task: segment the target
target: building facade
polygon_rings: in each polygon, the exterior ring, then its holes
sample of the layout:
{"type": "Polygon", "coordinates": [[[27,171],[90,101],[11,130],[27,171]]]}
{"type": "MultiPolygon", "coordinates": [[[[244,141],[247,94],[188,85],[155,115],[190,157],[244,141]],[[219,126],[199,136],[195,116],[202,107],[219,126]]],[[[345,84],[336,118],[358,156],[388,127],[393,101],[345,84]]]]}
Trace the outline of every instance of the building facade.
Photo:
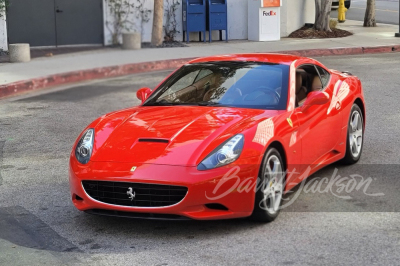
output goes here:
{"type": "MultiPolygon", "coordinates": [[[[25,0],[10,0],[10,5],[7,11],[7,15],[0,19],[0,49],[7,50],[8,43],[17,43],[26,42],[33,46],[95,45],[112,45],[112,27],[113,17],[110,11],[108,0],[43,0],[39,1],[25,0]]],[[[293,31],[301,27],[306,23],[313,23],[315,18],[314,0],[282,0],[282,6],[280,10],[280,27],[281,37],[286,37],[293,31]]],[[[228,0],[228,31],[230,40],[248,40],[248,1],[256,0],[228,0]]],[[[136,31],[142,33],[142,41],[149,42],[151,38],[153,8],[154,0],[141,0],[144,9],[150,11],[148,22],[141,23],[141,18],[132,13],[129,19],[133,23],[128,31],[136,31]]],[[[181,0],[174,0],[178,3],[175,15],[177,23],[177,28],[176,40],[182,41],[182,9],[181,0]]],[[[190,40],[197,41],[199,37],[197,33],[190,33],[190,40]]],[[[164,0],[165,9],[173,0],[164,0]]],[[[214,32],[213,38],[218,39],[218,32],[214,32]]],[[[137,5],[138,0],[127,0],[137,5]]]]}

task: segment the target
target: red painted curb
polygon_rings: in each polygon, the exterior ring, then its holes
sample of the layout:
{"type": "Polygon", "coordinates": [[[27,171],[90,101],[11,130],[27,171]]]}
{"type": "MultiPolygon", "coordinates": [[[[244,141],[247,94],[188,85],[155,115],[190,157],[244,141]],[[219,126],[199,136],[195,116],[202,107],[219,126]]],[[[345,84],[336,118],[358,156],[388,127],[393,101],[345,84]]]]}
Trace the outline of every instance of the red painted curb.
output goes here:
{"type": "Polygon", "coordinates": [[[366,54],[381,53],[400,52],[400,45],[392,45],[388,46],[384,46],[366,47],[360,47],[338,48],[318,49],[300,50],[296,50],[281,52],[283,53],[307,57],[323,56],[342,55],[349,55],[366,54]]]}
{"type": "MultiPolygon", "coordinates": [[[[41,89],[53,86],[95,79],[115,77],[132,74],[154,71],[173,69],[178,67],[195,58],[185,58],[183,59],[177,59],[128,64],[124,65],[98,68],[86,70],[75,71],[44,77],[2,85],[0,85],[0,99],[3,98],[17,95],[29,91],[41,89]]],[[[277,52],[272,53],[281,53],[307,57],[341,55],[349,55],[366,54],[381,53],[400,52],[400,45],[392,45],[390,46],[360,47],[346,48],[311,49],[307,50],[297,50],[277,52]]]]}
{"type": "Polygon", "coordinates": [[[324,56],[343,55],[350,55],[363,54],[363,48],[361,47],[357,47],[353,48],[343,48],[323,49],[318,49],[300,50],[296,50],[288,51],[285,53],[289,54],[306,57],[324,56]]]}
{"type": "Polygon", "coordinates": [[[157,61],[131,64],[116,66],[98,68],[86,70],[75,71],[44,77],[2,85],[0,85],[0,99],[3,98],[17,95],[26,92],[45,88],[53,86],[77,82],[96,79],[116,77],[131,74],[178,68],[178,67],[195,58],[187,58],[183,59],[177,59],[157,61]]]}

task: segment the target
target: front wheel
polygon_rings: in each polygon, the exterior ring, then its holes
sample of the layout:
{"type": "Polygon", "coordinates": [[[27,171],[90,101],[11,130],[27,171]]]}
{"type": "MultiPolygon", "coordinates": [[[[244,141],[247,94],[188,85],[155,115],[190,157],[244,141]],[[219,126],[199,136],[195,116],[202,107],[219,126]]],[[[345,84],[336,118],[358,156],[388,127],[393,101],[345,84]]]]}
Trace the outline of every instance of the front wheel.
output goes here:
{"type": "Polygon", "coordinates": [[[343,162],[346,164],[353,164],[358,162],[361,156],[363,146],[364,138],[364,121],[363,114],[360,108],[357,104],[353,104],[350,114],[348,125],[348,131],[346,145],[346,153],[343,162]]]}
{"type": "Polygon", "coordinates": [[[282,158],[279,152],[274,148],[269,148],[264,158],[258,178],[254,209],[251,218],[254,220],[264,222],[270,222],[276,219],[279,213],[284,189],[284,166],[282,158]]]}

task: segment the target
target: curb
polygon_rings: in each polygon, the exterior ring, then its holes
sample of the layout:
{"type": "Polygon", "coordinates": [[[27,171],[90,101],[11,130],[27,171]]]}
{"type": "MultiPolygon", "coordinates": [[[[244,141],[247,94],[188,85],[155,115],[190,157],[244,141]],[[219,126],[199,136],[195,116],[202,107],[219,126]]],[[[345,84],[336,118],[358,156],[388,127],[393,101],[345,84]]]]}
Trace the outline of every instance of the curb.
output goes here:
{"type": "MultiPolygon", "coordinates": [[[[196,58],[184,58],[182,59],[176,59],[155,61],[114,66],[75,71],[22,81],[15,82],[10,84],[0,85],[0,99],[7,97],[13,96],[27,92],[46,88],[54,86],[78,82],[95,79],[108,78],[140,73],[172,69],[178,68],[187,62],[196,58]]],[[[400,45],[392,45],[388,46],[361,47],[343,48],[314,49],[304,50],[298,50],[275,52],[271,53],[281,53],[307,57],[341,55],[349,55],[368,54],[383,53],[400,52],[400,45]]]]}
{"type": "Polygon", "coordinates": [[[155,71],[173,69],[181,66],[194,58],[186,58],[184,59],[176,59],[129,64],[117,66],[104,67],[84,70],[75,71],[27,80],[15,82],[10,84],[0,85],[0,99],[7,97],[14,96],[27,92],[46,88],[61,85],[89,80],[105,78],[109,78],[133,74],[155,71]]]}
{"type": "Polygon", "coordinates": [[[400,52],[400,45],[389,45],[387,46],[383,46],[361,47],[338,48],[317,49],[287,51],[282,53],[289,54],[306,57],[322,56],[345,55],[349,55],[370,54],[383,53],[400,52]]]}

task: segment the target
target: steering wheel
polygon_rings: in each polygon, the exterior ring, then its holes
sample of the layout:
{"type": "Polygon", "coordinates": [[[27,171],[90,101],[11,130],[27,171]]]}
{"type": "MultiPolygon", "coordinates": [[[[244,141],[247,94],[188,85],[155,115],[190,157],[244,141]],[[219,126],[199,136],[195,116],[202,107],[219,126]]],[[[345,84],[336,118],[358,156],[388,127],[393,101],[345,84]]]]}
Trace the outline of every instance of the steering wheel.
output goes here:
{"type": "Polygon", "coordinates": [[[276,103],[279,103],[280,97],[279,93],[276,90],[266,86],[260,86],[254,91],[260,91],[264,92],[264,93],[269,95],[273,94],[273,96],[275,99],[276,103]]]}

